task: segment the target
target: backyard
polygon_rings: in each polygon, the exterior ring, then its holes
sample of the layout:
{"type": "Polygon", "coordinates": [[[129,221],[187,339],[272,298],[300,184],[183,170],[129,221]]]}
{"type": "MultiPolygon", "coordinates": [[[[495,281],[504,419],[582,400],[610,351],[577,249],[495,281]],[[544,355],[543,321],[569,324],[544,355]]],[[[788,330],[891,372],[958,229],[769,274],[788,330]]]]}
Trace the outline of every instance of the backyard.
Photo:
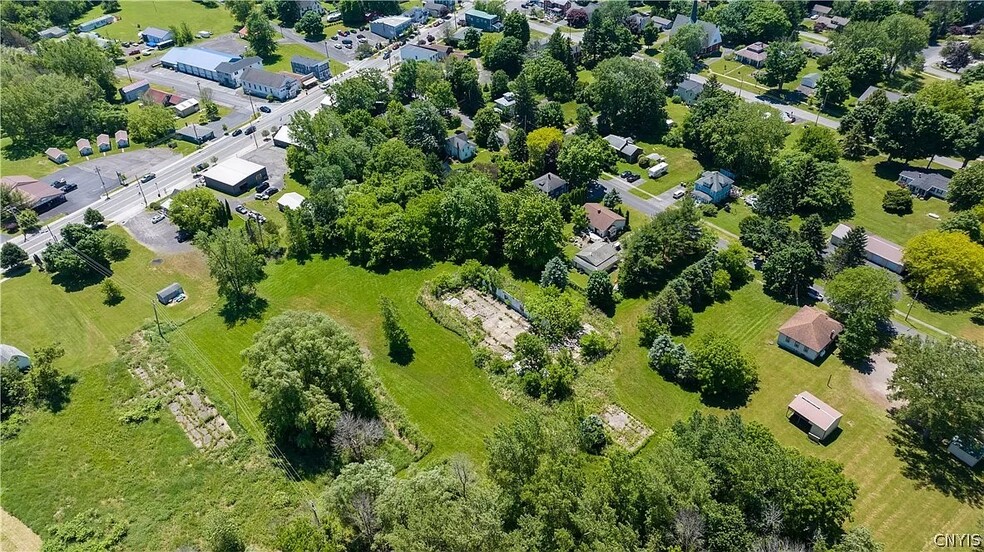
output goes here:
{"type": "MultiPolygon", "coordinates": [[[[109,13],[117,18],[116,22],[96,30],[99,35],[108,39],[117,39],[123,41],[133,41],[138,39],[137,32],[148,27],[155,27],[164,29],[186,23],[193,33],[204,30],[217,34],[231,32],[238,29],[230,12],[219,3],[214,7],[208,7],[198,2],[178,2],[163,0],[144,0],[137,2],[120,2],[120,10],[109,13]]],[[[89,11],[74,22],[76,24],[96,18],[104,14],[103,6],[89,11]]]]}

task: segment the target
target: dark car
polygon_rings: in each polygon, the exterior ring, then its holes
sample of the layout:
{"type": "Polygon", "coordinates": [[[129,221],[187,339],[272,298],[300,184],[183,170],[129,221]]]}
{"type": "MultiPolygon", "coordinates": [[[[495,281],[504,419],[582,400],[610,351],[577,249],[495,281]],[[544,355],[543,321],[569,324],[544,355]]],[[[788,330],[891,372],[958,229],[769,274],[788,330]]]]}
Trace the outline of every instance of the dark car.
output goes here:
{"type": "Polygon", "coordinates": [[[256,192],[262,192],[270,187],[270,186],[269,182],[263,182],[256,187],[256,192]]]}
{"type": "Polygon", "coordinates": [[[630,171],[623,171],[620,175],[623,179],[630,183],[639,180],[640,176],[630,171]]]}
{"type": "Polygon", "coordinates": [[[249,211],[247,209],[244,205],[240,204],[235,207],[235,211],[241,214],[245,214],[249,211]]]}
{"type": "Polygon", "coordinates": [[[243,130],[241,129],[237,129],[232,132],[232,136],[238,136],[242,134],[243,132],[243,130]]]}
{"type": "Polygon", "coordinates": [[[201,171],[206,169],[210,166],[207,162],[203,162],[198,164],[194,167],[196,171],[201,171]]]}
{"type": "Polygon", "coordinates": [[[244,132],[247,135],[249,135],[255,132],[256,131],[256,127],[252,125],[248,127],[247,127],[244,132]]]}
{"type": "Polygon", "coordinates": [[[279,192],[279,189],[275,187],[268,187],[265,192],[265,194],[269,197],[279,192]]]}
{"type": "Polygon", "coordinates": [[[56,188],[60,189],[67,185],[67,180],[64,178],[59,178],[51,185],[55,188],[56,188]]]}
{"type": "Polygon", "coordinates": [[[74,183],[67,183],[60,189],[64,192],[69,192],[77,189],[78,185],[74,183]]]}
{"type": "Polygon", "coordinates": [[[271,111],[272,111],[270,107],[264,105],[259,107],[259,111],[263,112],[264,113],[271,113],[271,111]]]}

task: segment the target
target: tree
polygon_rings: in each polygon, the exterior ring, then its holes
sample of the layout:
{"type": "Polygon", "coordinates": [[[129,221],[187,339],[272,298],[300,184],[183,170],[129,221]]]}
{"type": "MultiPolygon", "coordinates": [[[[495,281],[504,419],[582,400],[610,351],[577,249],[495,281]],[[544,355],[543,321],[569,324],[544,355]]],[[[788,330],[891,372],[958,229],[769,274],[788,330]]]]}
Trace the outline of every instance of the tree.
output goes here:
{"type": "Polygon", "coordinates": [[[560,61],[548,56],[542,56],[531,58],[524,63],[522,72],[526,73],[528,81],[535,90],[545,95],[548,99],[566,102],[573,97],[575,80],[560,61]]]}
{"type": "Polygon", "coordinates": [[[426,101],[417,100],[411,103],[407,111],[401,131],[401,138],[408,146],[417,148],[424,152],[439,155],[443,154],[447,131],[446,123],[440,113],[434,105],[426,101]]]}
{"type": "Polygon", "coordinates": [[[486,106],[479,110],[476,114],[473,120],[473,133],[476,143],[481,147],[488,147],[487,140],[489,135],[495,132],[499,129],[501,123],[500,114],[491,107],[486,106]]]}
{"type": "Polygon", "coordinates": [[[940,224],[939,229],[945,232],[961,232],[965,234],[974,242],[984,245],[984,224],[981,223],[984,218],[984,207],[978,207],[975,212],[968,211],[960,212],[949,219],[940,224]]]}
{"type": "Polygon", "coordinates": [[[950,41],[945,43],[941,50],[941,54],[950,68],[956,71],[958,71],[966,67],[972,61],[972,55],[970,43],[962,41],[950,41]]]}
{"type": "Polygon", "coordinates": [[[103,223],[105,219],[103,215],[99,211],[95,209],[90,207],[84,212],[83,221],[85,224],[93,228],[95,228],[103,223]]]}
{"type": "Polygon", "coordinates": [[[457,104],[451,85],[447,80],[441,80],[430,85],[426,92],[426,97],[439,111],[444,117],[448,117],[457,104]]]}
{"type": "Polygon", "coordinates": [[[837,139],[836,133],[831,129],[817,125],[808,125],[803,128],[803,131],[797,141],[796,146],[798,150],[813,155],[818,161],[836,162],[840,157],[841,149],[837,139]]]}
{"type": "Polygon", "coordinates": [[[536,107],[537,105],[533,88],[524,74],[521,73],[512,83],[512,90],[514,94],[515,105],[514,106],[514,120],[520,128],[528,132],[534,128],[536,124],[536,107]]]}
{"type": "Polygon", "coordinates": [[[321,17],[316,10],[307,10],[295,25],[295,30],[304,34],[307,39],[314,40],[324,35],[324,26],[322,22],[321,17]]]}
{"type": "Polygon", "coordinates": [[[814,98],[821,102],[821,110],[828,105],[835,106],[841,106],[849,98],[850,94],[851,82],[844,70],[837,66],[834,66],[826,71],[818,78],[814,98]]]}
{"type": "Polygon", "coordinates": [[[929,38],[929,27],[925,22],[911,15],[899,13],[885,18],[880,24],[887,38],[885,53],[888,61],[886,71],[888,76],[893,76],[899,67],[908,66],[914,62],[919,54],[927,47],[929,38]]]}
{"type": "Polygon", "coordinates": [[[288,28],[293,27],[301,16],[298,4],[292,0],[275,0],[277,16],[283,26],[288,28]]]}
{"type": "Polygon", "coordinates": [[[501,70],[497,70],[492,75],[490,85],[490,96],[494,99],[502,97],[505,93],[509,91],[509,75],[501,70]]]}
{"type": "Polygon", "coordinates": [[[529,295],[525,306],[530,315],[531,322],[538,335],[551,344],[559,344],[566,338],[575,334],[581,330],[581,317],[584,307],[583,299],[571,290],[562,291],[555,287],[538,289],[529,295]]]}
{"type": "Polygon", "coordinates": [[[875,540],[870,530],[862,526],[858,526],[848,530],[839,543],[832,548],[830,552],[883,552],[883,546],[875,540]]]}
{"type": "Polygon", "coordinates": [[[577,72],[576,61],[572,49],[572,44],[571,39],[563,34],[558,27],[550,37],[547,42],[546,49],[548,55],[554,59],[561,62],[574,79],[577,72]]]}
{"type": "Polygon", "coordinates": [[[901,402],[895,416],[900,420],[914,423],[928,443],[937,442],[957,436],[964,438],[980,438],[980,421],[984,415],[984,350],[972,342],[950,338],[939,340],[905,336],[897,341],[893,349],[897,366],[888,383],[889,399],[901,402]]]}
{"type": "Polygon", "coordinates": [[[899,157],[906,161],[927,156],[932,153],[929,148],[940,132],[939,112],[931,106],[911,97],[905,97],[894,103],[890,103],[875,128],[875,142],[879,150],[887,154],[890,158],[899,157]]]}
{"type": "Polygon", "coordinates": [[[104,303],[111,306],[115,305],[123,301],[124,297],[122,290],[116,283],[109,279],[108,279],[103,282],[102,289],[104,296],[104,303]]]}
{"type": "Polygon", "coordinates": [[[524,47],[527,45],[530,39],[530,27],[526,16],[518,10],[514,10],[506,15],[503,19],[503,27],[502,31],[504,36],[518,39],[524,47]]]}
{"type": "Polygon", "coordinates": [[[395,98],[403,103],[408,103],[412,101],[417,94],[418,76],[418,68],[419,62],[411,59],[407,60],[402,63],[393,77],[393,82],[392,91],[395,98]]]}
{"type": "Polygon", "coordinates": [[[69,383],[53,363],[64,356],[65,351],[58,342],[54,344],[33,349],[31,368],[26,378],[26,387],[28,400],[35,406],[46,408],[52,411],[58,411],[68,398],[69,383]]]}
{"type": "Polygon", "coordinates": [[[383,320],[382,325],[384,335],[388,343],[390,357],[396,362],[400,364],[407,364],[412,358],[413,353],[408,333],[400,323],[399,316],[391,299],[384,296],[380,298],[380,307],[383,320]]]}
{"type": "Polygon", "coordinates": [[[853,228],[847,233],[842,242],[836,249],[830,258],[830,272],[834,275],[846,269],[850,268],[863,266],[866,258],[867,236],[864,227],[857,226],[853,228]]]}
{"type": "Polygon", "coordinates": [[[276,441],[289,441],[302,448],[314,448],[326,445],[343,411],[372,416],[375,410],[362,353],[354,339],[336,322],[322,313],[287,311],[269,320],[254,338],[252,345],[242,352],[245,363],[242,373],[260,407],[259,421],[276,441]]]}
{"type": "Polygon", "coordinates": [[[628,8],[623,2],[604,3],[605,10],[597,10],[593,13],[581,43],[581,61],[588,67],[592,67],[604,60],[619,57],[629,56],[638,48],[636,38],[624,23],[625,19],[628,15],[628,8]],[[616,9],[607,9],[611,5],[616,9]]]}
{"type": "Polygon", "coordinates": [[[515,344],[515,353],[517,361],[524,372],[540,372],[544,371],[550,360],[546,342],[539,336],[525,332],[516,335],[515,344]]]}
{"type": "Polygon", "coordinates": [[[753,274],[749,266],[751,257],[747,250],[739,244],[735,243],[730,243],[727,248],[717,254],[717,263],[719,267],[727,272],[729,276],[729,282],[732,288],[737,288],[752,280],[753,274]]]}
{"type": "Polygon", "coordinates": [[[756,386],[758,382],[757,367],[741,351],[738,345],[731,339],[713,334],[707,334],[692,354],[697,382],[703,398],[723,398],[727,396],[747,397],[756,386]]]}
{"type": "Polygon", "coordinates": [[[827,300],[833,309],[834,316],[844,323],[845,332],[840,339],[841,350],[848,360],[859,360],[869,357],[878,343],[878,326],[887,324],[894,309],[894,299],[897,289],[897,281],[883,270],[863,266],[842,270],[826,285],[827,300]]]}
{"type": "Polygon", "coordinates": [[[517,76],[522,69],[525,46],[519,39],[510,36],[506,36],[489,48],[487,53],[483,49],[483,55],[485,66],[491,71],[502,70],[511,76],[517,76]]]}
{"type": "Polygon", "coordinates": [[[582,8],[573,7],[566,13],[566,18],[568,23],[572,28],[579,29],[586,27],[589,23],[589,19],[587,14],[582,8]]]}
{"type": "Polygon", "coordinates": [[[906,284],[910,289],[930,298],[946,302],[958,302],[974,296],[984,291],[984,246],[975,243],[965,234],[957,232],[928,231],[913,238],[904,247],[903,261],[908,273],[906,284]]]}
{"type": "Polygon", "coordinates": [[[73,35],[64,40],[52,41],[43,41],[36,45],[38,54],[38,61],[44,69],[67,76],[74,77],[80,80],[93,82],[101,88],[105,97],[110,99],[116,92],[116,80],[113,61],[94,40],[73,35]]]}
{"type": "Polygon", "coordinates": [[[246,23],[247,35],[246,39],[253,54],[262,58],[267,59],[271,58],[277,49],[277,44],[275,40],[275,32],[268,18],[259,10],[254,10],[247,18],[246,23]]]}
{"type": "Polygon", "coordinates": [[[524,162],[528,160],[527,135],[525,131],[521,128],[517,128],[511,135],[508,142],[508,149],[510,158],[515,161],[520,162],[524,162]]]}
{"type": "Polygon", "coordinates": [[[607,443],[607,438],[601,418],[595,414],[591,414],[581,420],[578,427],[579,431],[579,440],[581,448],[586,452],[592,454],[596,454],[600,453],[607,443]]]}
{"type": "MultiPolygon", "coordinates": [[[[798,10],[792,10],[804,15],[791,24],[790,19],[790,14],[783,8],[787,8],[786,3],[778,3],[741,1],[728,3],[718,12],[717,17],[723,37],[728,43],[741,44],[759,41],[766,42],[783,39],[789,36],[791,30],[800,24],[805,16],[805,6],[798,6],[798,10]]],[[[797,6],[798,2],[790,2],[790,7],[797,6]]]]}
{"type": "Polygon", "coordinates": [[[667,48],[675,48],[683,51],[689,56],[691,60],[696,60],[702,48],[707,36],[706,32],[700,25],[688,24],[682,27],[670,37],[667,48]]]}
{"type": "Polygon", "coordinates": [[[957,116],[963,121],[969,120],[973,114],[975,107],[971,98],[957,81],[945,81],[930,82],[916,94],[917,98],[945,113],[949,113],[957,116]]]}
{"type": "Polygon", "coordinates": [[[526,144],[528,159],[533,173],[540,174],[547,172],[556,172],[557,159],[564,139],[562,131],[553,127],[537,128],[527,136],[526,144]]]}
{"type": "Polygon", "coordinates": [[[245,25],[248,17],[252,11],[255,4],[252,0],[227,0],[224,4],[225,6],[230,12],[239,25],[245,25]]]}
{"type": "Polygon", "coordinates": [[[666,112],[663,79],[655,65],[647,61],[628,58],[613,58],[602,61],[594,71],[596,81],[590,85],[589,91],[599,112],[598,123],[600,128],[636,137],[660,135],[665,128],[666,112]]]}
{"type": "Polygon", "coordinates": [[[0,249],[0,267],[4,270],[15,268],[20,268],[29,258],[26,252],[14,243],[9,241],[4,243],[0,249]]]}
{"type": "Polygon", "coordinates": [[[784,83],[795,80],[800,71],[805,67],[807,60],[806,54],[799,43],[790,41],[771,42],[766,49],[767,56],[763,69],[762,82],[770,86],[776,86],[781,94],[784,83]]]}
{"type": "Polygon", "coordinates": [[[955,211],[970,209],[977,205],[984,204],[984,163],[972,163],[966,167],[958,170],[952,179],[946,197],[951,209],[955,211]]]}
{"type": "Polygon", "coordinates": [[[463,39],[460,43],[460,47],[465,50],[473,50],[479,47],[479,45],[482,35],[481,30],[471,27],[466,30],[463,39]]]}
{"type": "Polygon", "coordinates": [[[615,301],[614,294],[614,287],[608,273],[604,271],[594,271],[589,275],[586,290],[586,296],[590,304],[601,310],[607,310],[614,306],[615,301]]]}
{"type": "Polygon", "coordinates": [[[207,233],[222,225],[225,219],[222,206],[212,192],[205,188],[194,188],[187,190],[183,190],[175,194],[172,199],[172,204],[169,210],[169,218],[183,231],[193,235],[203,232],[207,233]]]}
{"type": "Polygon", "coordinates": [[[893,189],[885,192],[882,202],[882,209],[889,213],[901,215],[911,213],[913,205],[912,195],[908,189],[893,189]]]}
{"type": "Polygon", "coordinates": [[[31,209],[25,209],[18,212],[15,217],[16,222],[19,229],[26,240],[28,233],[34,233],[41,229],[41,225],[40,220],[36,212],[31,209]]]}
{"type": "Polygon", "coordinates": [[[530,190],[524,190],[508,197],[503,206],[504,233],[503,242],[503,252],[507,260],[515,266],[538,272],[550,259],[558,255],[561,250],[564,222],[557,203],[544,194],[530,190]]]}
{"type": "Polygon", "coordinates": [[[816,253],[807,243],[795,242],[780,249],[769,257],[762,269],[765,290],[770,294],[779,297],[796,300],[797,305],[805,296],[806,290],[812,283],[818,271],[816,253]]]}
{"type": "Polygon", "coordinates": [[[127,125],[130,139],[136,142],[143,143],[153,142],[174,133],[174,113],[162,105],[146,103],[139,108],[129,111],[127,117],[127,125]]]}
{"type": "Polygon", "coordinates": [[[683,50],[674,46],[668,46],[664,51],[662,61],[660,65],[660,75],[668,88],[672,88],[684,81],[689,73],[693,70],[694,64],[692,57],[683,50]]]}
{"type": "Polygon", "coordinates": [[[603,171],[612,170],[615,165],[615,155],[609,144],[603,139],[596,136],[576,135],[571,137],[561,150],[557,160],[557,166],[560,176],[568,181],[570,185],[579,188],[585,188],[597,180],[603,171]]]}
{"type": "Polygon", "coordinates": [[[626,294],[638,294],[661,286],[680,270],[703,257],[711,250],[713,241],[700,223],[700,216],[692,202],[684,202],[680,207],[660,213],[641,226],[636,228],[624,243],[624,252],[619,274],[620,288],[626,294]]]}
{"type": "Polygon", "coordinates": [[[248,239],[242,230],[221,228],[215,230],[210,236],[200,231],[195,239],[200,245],[207,259],[211,276],[217,281],[220,294],[224,296],[231,305],[244,305],[255,294],[255,285],[265,277],[263,269],[264,261],[253,244],[248,239]]]}
{"type": "Polygon", "coordinates": [[[574,133],[577,135],[597,136],[597,129],[593,121],[593,112],[590,107],[582,104],[577,107],[575,118],[576,125],[574,133]]]}
{"type": "Polygon", "coordinates": [[[566,124],[562,107],[558,102],[550,101],[538,105],[536,111],[536,126],[539,128],[548,127],[552,127],[562,131],[566,129],[566,124]]]}

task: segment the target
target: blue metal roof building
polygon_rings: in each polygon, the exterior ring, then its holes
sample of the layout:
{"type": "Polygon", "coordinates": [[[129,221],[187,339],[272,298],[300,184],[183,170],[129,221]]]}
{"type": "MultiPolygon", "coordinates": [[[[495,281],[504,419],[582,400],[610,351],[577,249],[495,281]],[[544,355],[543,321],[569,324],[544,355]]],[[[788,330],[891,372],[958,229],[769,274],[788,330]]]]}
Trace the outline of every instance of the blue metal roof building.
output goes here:
{"type": "Polygon", "coordinates": [[[184,73],[204,78],[222,83],[228,86],[238,86],[238,80],[233,78],[229,73],[237,64],[233,63],[244,59],[239,56],[205,48],[189,47],[178,47],[170,50],[161,58],[162,65],[184,73]]]}

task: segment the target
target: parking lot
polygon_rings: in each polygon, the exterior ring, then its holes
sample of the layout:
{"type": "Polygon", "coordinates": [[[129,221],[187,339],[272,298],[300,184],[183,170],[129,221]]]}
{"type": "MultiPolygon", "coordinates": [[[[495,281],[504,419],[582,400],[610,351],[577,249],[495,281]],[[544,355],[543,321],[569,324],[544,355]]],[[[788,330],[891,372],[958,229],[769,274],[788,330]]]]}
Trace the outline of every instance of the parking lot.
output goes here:
{"type": "MultiPolygon", "coordinates": [[[[75,183],[78,188],[66,194],[66,201],[41,214],[42,221],[50,220],[59,215],[74,212],[96,202],[97,210],[99,197],[105,195],[103,185],[95,171],[98,167],[102,174],[102,180],[105,184],[105,190],[111,192],[120,187],[116,173],[119,171],[131,179],[142,174],[150,167],[180,157],[168,148],[153,148],[126,152],[106,157],[94,156],[92,160],[62,169],[42,178],[41,181],[51,184],[62,177],[69,183],[75,183]]],[[[145,193],[151,193],[153,184],[150,189],[144,188],[145,193]]]]}
{"type": "Polygon", "coordinates": [[[178,228],[167,218],[155,224],[151,220],[157,212],[143,211],[140,214],[123,222],[122,226],[140,243],[155,253],[164,255],[169,254],[182,253],[195,250],[191,241],[179,242],[177,238],[178,228]]]}

